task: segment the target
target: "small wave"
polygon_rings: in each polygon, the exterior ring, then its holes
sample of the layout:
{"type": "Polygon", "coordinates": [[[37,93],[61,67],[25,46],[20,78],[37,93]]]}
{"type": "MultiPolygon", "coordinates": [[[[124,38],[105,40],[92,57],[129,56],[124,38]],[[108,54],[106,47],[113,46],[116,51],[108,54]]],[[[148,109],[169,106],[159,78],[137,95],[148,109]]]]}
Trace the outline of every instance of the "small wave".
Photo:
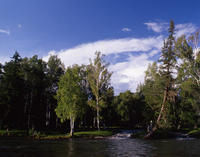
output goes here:
{"type": "Polygon", "coordinates": [[[123,130],[125,131],[121,131],[121,132],[114,135],[109,138],[111,139],[125,139],[130,138],[133,132],[132,130],[123,130]]]}
{"type": "Polygon", "coordinates": [[[181,141],[190,140],[195,140],[195,138],[191,137],[179,137],[175,139],[181,141]]]}

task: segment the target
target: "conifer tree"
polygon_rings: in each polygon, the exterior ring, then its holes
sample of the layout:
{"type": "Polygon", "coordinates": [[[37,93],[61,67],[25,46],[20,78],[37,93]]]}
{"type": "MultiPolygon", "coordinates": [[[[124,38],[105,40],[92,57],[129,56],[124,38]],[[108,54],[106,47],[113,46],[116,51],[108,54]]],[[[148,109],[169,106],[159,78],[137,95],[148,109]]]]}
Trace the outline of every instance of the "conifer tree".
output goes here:
{"type": "Polygon", "coordinates": [[[167,114],[169,111],[169,106],[167,106],[167,102],[171,101],[171,97],[172,99],[175,95],[174,90],[173,92],[174,83],[174,79],[173,75],[176,64],[175,42],[174,32],[175,30],[174,22],[172,21],[170,21],[170,26],[168,31],[169,33],[168,39],[164,41],[164,44],[162,50],[161,56],[159,62],[161,63],[160,68],[160,75],[161,75],[164,87],[163,99],[162,102],[160,112],[156,121],[156,125],[155,128],[160,126],[160,121],[163,120],[164,120],[165,124],[167,123],[167,114]]]}

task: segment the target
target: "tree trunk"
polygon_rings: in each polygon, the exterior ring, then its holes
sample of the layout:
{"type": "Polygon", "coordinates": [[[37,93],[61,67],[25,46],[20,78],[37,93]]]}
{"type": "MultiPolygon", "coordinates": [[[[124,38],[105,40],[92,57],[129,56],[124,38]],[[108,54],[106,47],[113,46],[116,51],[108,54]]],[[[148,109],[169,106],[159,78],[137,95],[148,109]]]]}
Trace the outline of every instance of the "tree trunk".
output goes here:
{"type": "Polygon", "coordinates": [[[93,128],[96,128],[96,116],[94,116],[93,121],[93,128]]]}
{"type": "Polygon", "coordinates": [[[160,121],[164,111],[165,107],[165,106],[167,99],[168,90],[165,90],[164,93],[163,102],[162,103],[160,112],[155,125],[152,130],[153,131],[150,131],[147,135],[146,134],[144,138],[148,138],[152,136],[152,134],[156,131],[160,124],[160,121]]]}
{"type": "Polygon", "coordinates": [[[70,120],[70,136],[73,137],[74,131],[74,118],[71,117],[70,120]]]}
{"type": "Polygon", "coordinates": [[[99,108],[97,108],[97,126],[98,130],[100,130],[100,126],[99,113],[99,108]]]}
{"type": "Polygon", "coordinates": [[[99,100],[97,98],[97,127],[99,131],[100,129],[100,124],[99,126],[100,122],[99,117],[100,119],[99,114],[99,100]]]}
{"type": "Polygon", "coordinates": [[[156,122],[156,126],[160,126],[159,125],[161,118],[162,115],[164,111],[167,98],[168,90],[165,90],[164,94],[163,101],[159,115],[156,122]]]}
{"type": "Polygon", "coordinates": [[[48,102],[47,100],[46,113],[46,126],[47,128],[50,124],[50,117],[51,119],[50,115],[51,116],[50,110],[51,112],[51,106],[48,102]]]}
{"type": "Polygon", "coordinates": [[[58,127],[58,118],[56,116],[56,130],[58,127]]]}
{"type": "Polygon", "coordinates": [[[33,95],[33,91],[31,91],[30,102],[28,111],[28,115],[27,126],[27,132],[29,132],[31,120],[31,113],[32,107],[33,95]]]}

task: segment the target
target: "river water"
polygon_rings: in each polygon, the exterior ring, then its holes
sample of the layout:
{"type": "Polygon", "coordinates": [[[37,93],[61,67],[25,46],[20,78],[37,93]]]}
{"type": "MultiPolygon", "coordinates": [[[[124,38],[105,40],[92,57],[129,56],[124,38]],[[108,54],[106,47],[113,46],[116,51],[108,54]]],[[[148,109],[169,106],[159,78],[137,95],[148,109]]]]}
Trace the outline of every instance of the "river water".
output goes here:
{"type": "Polygon", "coordinates": [[[147,157],[145,156],[154,157],[181,157],[200,156],[200,139],[183,139],[157,140],[150,140],[132,139],[128,137],[119,137],[114,137],[103,139],[80,139],[80,138],[61,140],[34,140],[18,138],[9,137],[0,139],[0,157],[61,157],[147,157]]]}

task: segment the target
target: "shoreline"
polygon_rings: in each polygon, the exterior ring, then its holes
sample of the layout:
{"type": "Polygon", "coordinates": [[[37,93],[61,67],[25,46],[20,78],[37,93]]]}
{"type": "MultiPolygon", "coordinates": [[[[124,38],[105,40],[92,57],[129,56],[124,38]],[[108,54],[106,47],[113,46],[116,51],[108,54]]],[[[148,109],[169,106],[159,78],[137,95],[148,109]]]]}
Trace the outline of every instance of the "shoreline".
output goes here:
{"type": "MultiPolygon", "coordinates": [[[[36,140],[60,140],[77,138],[88,139],[104,139],[108,137],[110,137],[117,134],[118,133],[123,130],[103,130],[99,131],[95,130],[91,131],[80,131],[74,132],[74,136],[72,137],[67,133],[51,132],[53,133],[38,132],[36,131],[31,134],[33,135],[27,135],[26,131],[22,130],[12,130],[8,131],[4,130],[0,130],[0,138],[15,137],[31,139],[36,140]]],[[[163,139],[185,138],[200,138],[200,128],[196,129],[194,129],[189,131],[185,131],[181,130],[182,131],[163,130],[158,130],[150,139],[149,137],[150,140],[163,139]]],[[[130,138],[135,139],[144,139],[144,137],[146,134],[147,133],[143,130],[139,131],[134,131],[131,134],[130,138]]]]}

